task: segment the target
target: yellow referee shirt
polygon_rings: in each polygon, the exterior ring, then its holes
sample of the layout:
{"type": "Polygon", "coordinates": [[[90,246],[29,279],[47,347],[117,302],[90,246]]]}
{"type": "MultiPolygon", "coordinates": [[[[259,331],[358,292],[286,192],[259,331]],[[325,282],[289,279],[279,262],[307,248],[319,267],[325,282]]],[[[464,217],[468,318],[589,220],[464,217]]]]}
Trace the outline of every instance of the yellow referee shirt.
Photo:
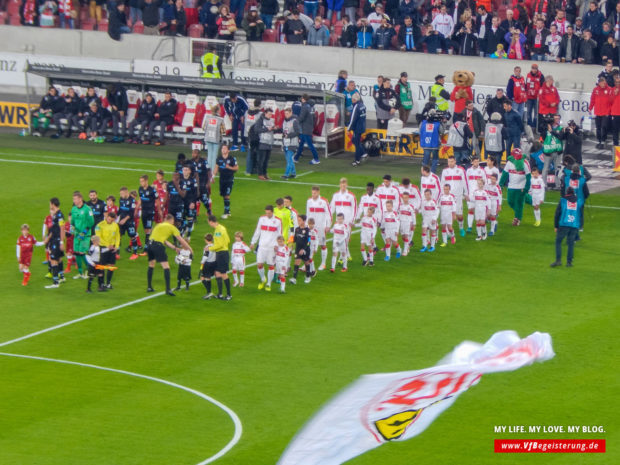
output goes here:
{"type": "Polygon", "coordinates": [[[214,252],[224,251],[228,250],[230,241],[226,228],[222,225],[218,224],[214,231],[213,235],[214,239],[214,245],[209,249],[214,252]]]}
{"type": "Polygon", "coordinates": [[[180,232],[177,227],[172,224],[165,222],[163,222],[156,225],[152,231],[150,238],[151,240],[163,243],[168,240],[172,236],[180,236],[180,232]]]}
{"type": "Polygon", "coordinates": [[[116,222],[108,223],[104,220],[96,225],[95,231],[96,235],[100,237],[100,246],[109,248],[113,247],[118,249],[120,245],[120,233],[119,226],[116,222]]]}

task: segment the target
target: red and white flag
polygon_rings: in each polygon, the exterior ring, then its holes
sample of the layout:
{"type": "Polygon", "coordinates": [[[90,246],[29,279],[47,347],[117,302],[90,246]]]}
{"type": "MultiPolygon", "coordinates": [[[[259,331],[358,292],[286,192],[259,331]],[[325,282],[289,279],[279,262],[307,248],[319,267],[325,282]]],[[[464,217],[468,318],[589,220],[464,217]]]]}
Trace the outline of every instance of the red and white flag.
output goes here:
{"type": "Polygon", "coordinates": [[[277,465],[334,465],[339,464],[390,441],[403,441],[421,433],[466,390],[479,382],[482,374],[505,371],[512,371],[536,361],[543,362],[554,357],[550,334],[537,332],[521,340],[515,331],[503,331],[494,334],[484,345],[467,341],[462,343],[433,367],[414,371],[367,375],[363,376],[338,395],[319,411],[297,435],[289,445],[277,465]]]}

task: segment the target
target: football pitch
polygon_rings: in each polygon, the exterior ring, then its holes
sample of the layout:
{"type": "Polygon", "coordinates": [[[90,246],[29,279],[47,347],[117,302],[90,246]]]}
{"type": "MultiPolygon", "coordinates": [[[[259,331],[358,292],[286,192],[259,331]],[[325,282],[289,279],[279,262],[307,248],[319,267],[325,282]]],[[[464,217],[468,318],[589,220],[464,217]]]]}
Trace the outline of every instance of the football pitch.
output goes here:
{"type": "MultiPolygon", "coordinates": [[[[511,328],[524,337],[535,331],[551,333],[556,358],[512,372],[486,375],[417,438],[385,445],[348,462],[355,465],[438,464],[620,464],[617,395],[620,389],[618,348],[620,191],[592,195],[586,207],[584,239],[576,244],[574,268],[550,269],[554,256],[553,215],[559,194],[548,193],[542,212],[542,226],[535,229],[531,207],[526,206],[523,225],[515,229],[507,204],[500,215],[497,235],[479,243],[472,234],[432,253],[419,253],[421,232],[418,225],[411,255],[385,263],[378,253],[374,269],[361,267],[358,233],[351,240],[352,259],[348,273],[321,271],[310,284],[287,285],[287,294],[259,291],[255,265],[247,268],[245,289],[234,288],[232,301],[201,300],[205,288],[197,284],[173,297],[146,294],[146,257],[130,262],[123,248],[110,292],[85,294],[86,281],[69,279],[58,289],[46,289],[43,248],[35,248],[30,285],[22,288],[14,253],[21,223],[28,223],[39,241],[50,197],[60,197],[62,212],[69,215],[72,191],[97,189],[100,198],[118,194],[121,185],[137,190],[139,175],[164,169],[169,180],[179,148],[84,143],[1,135],[2,208],[0,338],[0,465],[136,464],[189,465],[212,463],[242,465],[275,464],[290,440],[325,402],[362,374],[412,370],[432,366],[462,340],[484,342],[495,332],[511,328]],[[493,439],[509,439],[607,439],[606,454],[494,454],[493,439]],[[497,425],[555,425],[603,426],[600,433],[495,433],[497,425]]],[[[347,155],[310,166],[304,156],[295,181],[279,181],[285,167],[282,154],[272,154],[269,183],[238,175],[232,195],[232,218],[222,221],[231,236],[241,230],[248,245],[264,206],[287,194],[301,213],[314,183],[329,200],[343,174],[359,199],[368,180],[379,184],[384,173],[419,181],[419,164],[401,160],[372,160],[354,170],[347,155]]],[[[203,248],[202,236],[209,231],[203,209],[191,239],[195,255],[203,248]]],[[[220,216],[224,208],[214,185],[214,212],[220,216]]],[[[162,271],[155,269],[154,289],[164,290],[162,271]]],[[[194,260],[192,278],[197,279],[199,258],[194,260]]],[[[176,284],[176,266],[172,264],[172,281],[176,284]]],[[[243,169],[246,154],[237,154],[243,169]]],[[[254,264],[253,253],[245,261],[254,264]]]]}

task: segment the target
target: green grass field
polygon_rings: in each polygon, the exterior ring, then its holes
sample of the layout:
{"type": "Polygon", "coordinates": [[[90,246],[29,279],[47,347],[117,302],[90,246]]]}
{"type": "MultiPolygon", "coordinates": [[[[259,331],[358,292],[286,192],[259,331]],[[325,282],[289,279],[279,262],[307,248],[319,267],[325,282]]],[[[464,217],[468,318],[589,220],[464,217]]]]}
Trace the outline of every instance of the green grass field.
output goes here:
{"type": "MultiPolygon", "coordinates": [[[[17,342],[2,343],[147,296],[145,257],[131,263],[124,252],[113,282],[115,289],[109,293],[86,295],[84,281],[71,279],[59,289],[47,291],[43,249],[35,249],[30,286],[22,287],[14,255],[19,226],[26,221],[38,239],[51,196],[59,196],[63,212],[69,213],[72,191],[96,188],[101,196],[117,194],[121,184],[137,188],[139,175],[161,169],[171,172],[178,149],[111,145],[96,146],[79,141],[54,141],[4,135],[0,137],[0,165],[2,176],[2,228],[0,276],[4,300],[0,308],[0,465],[137,464],[194,465],[213,457],[233,439],[236,430],[229,414],[209,401],[175,387],[117,372],[35,359],[8,357],[6,353],[77,362],[154,377],[199,391],[228,406],[240,419],[243,429],[240,440],[215,463],[253,465],[274,464],[297,431],[326,401],[362,374],[419,369],[433,365],[463,339],[484,342],[496,331],[513,328],[523,337],[535,331],[550,332],[557,357],[515,372],[487,375],[419,436],[407,442],[388,444],[348,462],[355,465],[432,464],[611,464],[620,462],[616,396],[620,388],[617,345],[620,273],[617,234],[620,227],[619,192],[593,195],[586,211],[586,230],[576,248],[574,268],[549,269],[554,257],[553,215],[557,194],[548,195],[541,228],[534,228],[531,208],[526,208],[524,226],[512,228],[510,210],[502,212],[497,236],[477,243],[471,235],[433,254],[419,254],[420,232],[416,231],[416,252],[387,264],[379,259],[374,269],[362,268],[358,249],[359,235],[352,236],[353,261],[347,274],[321,272],[310,285],[288,285],[286,295],[258,291],[255,267],[247,270],[246,289],[234,289],[232,302],[202,301],[203,286],[195,286],[174,298],[156,297],[17,342]],[[493,438],[606,438],[606,454],[494,454],[493,438]],[[494,425],[603,425],[604,434],[497,434],[494,425]]],[[[224,222],[230,233],[242,229],[248,242],[264,206],[280,196],[293,195],[295,207],[303,211],[312,183],[321,183],[323,195],[330,198],[344,173],[353,187],[379,181],[384,173],[419,180],[419,164],[401,160],[372,161],[353,171],[346,156],[311,166],[300,162],[297,182],[259,182],[239,175],[232,195],[232,218],[224,222]]],[[[203,211],[192,241],[197,249],[208,227],[203,211]]],[[[274,179],[284,172],[282,155],[274,155],[271,172],[274,179]]],[[[162,272],[156,269],[154,286],[163,290],[162,272]]],[[[222,214],[221,198],[214,197],[215,213],[222,214]]]]}

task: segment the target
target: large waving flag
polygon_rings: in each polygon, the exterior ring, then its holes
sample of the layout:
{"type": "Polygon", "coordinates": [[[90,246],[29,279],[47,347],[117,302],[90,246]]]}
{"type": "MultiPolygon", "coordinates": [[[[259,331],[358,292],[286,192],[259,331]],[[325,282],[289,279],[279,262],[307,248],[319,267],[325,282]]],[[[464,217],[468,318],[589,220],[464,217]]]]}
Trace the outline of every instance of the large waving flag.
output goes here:
{"type": "Polygon", "coordinates": [[[554,355],[550,334],[537,332],[521,340],[515,331],[503,331],[495,334],[483,345],[467,341],[460,344],[434,367],[414,371],[367,375],[363,376],[338,395],[319,411],[293,440],[279,461],[277,465],[334,465],[339,464],[390,441],[406,440],[421,433],[466,390],[478,383],[483,373],[512,371],[536,361],[540,362],[551,359],[554,355]]]}

